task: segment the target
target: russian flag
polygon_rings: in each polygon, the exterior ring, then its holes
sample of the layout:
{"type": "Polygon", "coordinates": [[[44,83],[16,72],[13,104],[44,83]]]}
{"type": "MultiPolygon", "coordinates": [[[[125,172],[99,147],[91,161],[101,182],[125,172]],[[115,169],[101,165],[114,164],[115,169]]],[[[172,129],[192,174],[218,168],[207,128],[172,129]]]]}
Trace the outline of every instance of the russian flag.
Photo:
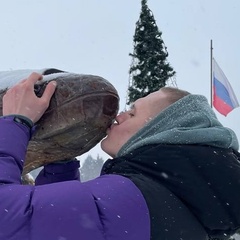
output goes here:
{"type": "Polygon", "coordinates": [[[213,105],[218,112],[225,116],[235,108],[239,107],[239,105],[238,101],[230,84],[227,78],[221,69],[218,65],[214,58],[213,59],[213,105]]]}

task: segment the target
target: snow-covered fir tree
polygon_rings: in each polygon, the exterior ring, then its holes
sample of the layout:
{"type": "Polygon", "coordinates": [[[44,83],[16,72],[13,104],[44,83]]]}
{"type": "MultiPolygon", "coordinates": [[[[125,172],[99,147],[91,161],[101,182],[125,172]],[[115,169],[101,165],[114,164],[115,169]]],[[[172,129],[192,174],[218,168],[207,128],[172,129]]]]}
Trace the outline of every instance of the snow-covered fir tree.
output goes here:
{"type": "Polygon", "coordinates": [[[166,85],[167,80],[175,75],[175,71],[173,69],[167,61],[168,54],[167,49],[162,38],[162,32],[158,28],[152,12],[149,8],[147,4],[147,0],[141,0],[141,10],[139,19],[136,24],[135,34],[133,39],[134,41],[134,46],[133,53],[129,53],[132,58],[132,64],[129,71],[130,77],[128,92],[128,100],[127,104],[134,102],[137,98],[143,97],[154,91],[158,90],[166,85]]]}
{"type": "Polygon", "coordinates": [[[101,171],[102,166],[104,162],[104,161],[101,157],[97,156],[97,159],[95,159],[90,155],[88,155],[83,164],[81,168],[80,169],[80,173],[81,181],[84,182],[95,178],[99,176],[101,171]]]}

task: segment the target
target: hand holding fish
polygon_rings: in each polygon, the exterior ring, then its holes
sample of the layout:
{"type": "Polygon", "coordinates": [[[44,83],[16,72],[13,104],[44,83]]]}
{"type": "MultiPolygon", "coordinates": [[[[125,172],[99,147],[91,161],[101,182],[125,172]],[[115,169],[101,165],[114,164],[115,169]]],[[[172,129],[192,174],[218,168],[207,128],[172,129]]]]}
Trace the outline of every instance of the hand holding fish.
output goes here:
{"type": "Polygon", "coordinates": [[[47,86],[41,98],[37,97],[34,91],[34,86],[38,81],[42,79],[42,75],[36,73],[32,73],[28,78],[23,80],[8,90],[3,97],[3,115],[7,115],[14,114],[22,115],[30,119],[35,124],[41,117],[48,107],[51,98],[56,88],[56,81],[51,81],[47,86]]]}

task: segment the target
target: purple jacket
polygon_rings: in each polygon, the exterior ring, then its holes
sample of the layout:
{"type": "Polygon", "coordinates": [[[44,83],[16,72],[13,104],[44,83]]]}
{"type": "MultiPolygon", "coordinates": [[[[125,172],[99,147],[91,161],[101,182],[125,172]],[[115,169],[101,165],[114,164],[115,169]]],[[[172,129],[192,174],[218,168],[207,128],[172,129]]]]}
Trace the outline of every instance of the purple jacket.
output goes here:
{"type": "Polygon", "coordinates": [[[21,185],[21,174],[30,136],[29,129],[25,126],[19,123],[15,123],[12,117],[0,118],[0,212],[0,240],[101,240],[150,240],[150,224],[149,211],[143,196],[137,187],[127,178],[119,175],[107,174],[99,177],[91,181],[83,183],[79,182],[78,162],[74,161],[64,164],[52,164],[48,166],[41,172],[36,181],[36,186],[25,185],[21,185]]]}

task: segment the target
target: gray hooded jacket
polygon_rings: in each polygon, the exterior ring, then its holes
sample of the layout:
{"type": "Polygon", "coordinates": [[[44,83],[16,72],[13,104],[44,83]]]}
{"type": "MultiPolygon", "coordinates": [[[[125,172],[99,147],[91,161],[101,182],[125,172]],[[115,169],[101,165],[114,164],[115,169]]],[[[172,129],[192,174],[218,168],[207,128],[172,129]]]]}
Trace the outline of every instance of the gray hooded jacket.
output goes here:
{"type": "Polygon", "coordinates": [[[177,144],[190,145],[194,144],[205,145],[223,148],[231,148],[237,151],[239,147],[239,144],[235,133],[230,129],[223,126],[218,120],[215,114],[208,103],[206,96],[190,94],[174,103],[165,109],[154,118],[151,120],[126,143],[120,150],[117,155],[118,156],[124,155],[140,147],[152,144],[177,144]]]}

